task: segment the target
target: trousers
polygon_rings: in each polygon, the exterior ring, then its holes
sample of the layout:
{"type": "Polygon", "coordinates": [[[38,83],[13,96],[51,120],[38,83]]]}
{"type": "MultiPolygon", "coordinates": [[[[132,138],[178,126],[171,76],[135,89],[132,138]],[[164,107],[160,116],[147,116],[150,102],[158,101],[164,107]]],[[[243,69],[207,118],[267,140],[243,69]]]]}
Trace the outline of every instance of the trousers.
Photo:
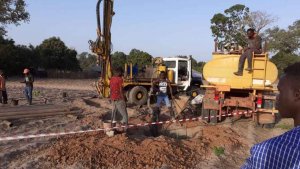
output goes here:
{"type": "Polygon", "coordinates": [[[1,99],[0,97],[0,102],[4,103],[2,104],[7,104],[8,99],[7,92],[6,90],[2,90],[4,91],[0,91],[1,94],[0,95],[1,99]]]}
{"type": "Polygon", "coordinates": [[[128,115],[126,107],[126,104],[124,100],[115,100],[117,101],[112,101],[113,108],[112,111],[112,118],[111,116],[112,121],[116,121],[116,113],[119,112],[121,114],[122,118],[121,122],[122,124],[126,124],[127,126],[128,122],[128,115]]]}
{"type": "Polygon", "coordinates": [[[33,87],[27,86],[26,85],[25,89],[24,93],[25,91],[25,96],[29,104],[32,104],[32,95],[33,87]]]}
{"type": "Polygon", "coordinates": [[[240,56],[239,61],[238,68],[238,72],[242,72],[244,67],[245,62],[246,58],[248,62],[248,68],[251,69],[252,69],[252,59],[253,55],[252,57],[253,51],[256,54],[260,54],[261,52],[260,50],[256,49],[248,49],[240,56]]]}
{"type": "Polygon", "coordinates": [[[157,101],[156,106],[159,107],[160,107],[162,102],[164,101],[165,105],[169,108],[171,107],[171,105],[168,95],[157,95],[157,101]]]}

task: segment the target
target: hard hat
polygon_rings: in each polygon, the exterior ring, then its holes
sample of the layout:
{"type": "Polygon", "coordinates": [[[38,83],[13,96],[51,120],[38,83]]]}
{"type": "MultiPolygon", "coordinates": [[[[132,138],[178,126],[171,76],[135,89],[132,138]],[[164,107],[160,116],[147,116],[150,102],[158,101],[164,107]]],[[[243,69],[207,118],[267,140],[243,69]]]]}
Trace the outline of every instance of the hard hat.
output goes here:
{"type": "Polygon", "coordinates": [[[23,74],[26,74],[30,72],[30,70],[26,68],[25,68],[23,72],[23,74]]]}

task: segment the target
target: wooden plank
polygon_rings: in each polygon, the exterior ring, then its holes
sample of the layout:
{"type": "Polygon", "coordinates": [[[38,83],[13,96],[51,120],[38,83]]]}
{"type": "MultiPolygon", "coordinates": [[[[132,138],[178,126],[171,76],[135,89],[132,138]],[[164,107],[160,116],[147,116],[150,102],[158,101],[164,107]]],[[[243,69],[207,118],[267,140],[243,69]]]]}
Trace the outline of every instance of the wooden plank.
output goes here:
{"type": "Polygon", "coordinates": [[[180,97],[173,100],[173,101],[177,115],[178,115],[186,108],[188,104],[189,98],[188,96],[178,96],[180,97]]]}
{"type": "Polygon", "coordinates": [[[58,116],[70,114],[78,114],[78,111],[70,111],[68,112],[55,112],[51,113],[33,114],[22,115],[12,116],[0,116],[0,120],[10,120],[14,119],[27,118],[42,117],[54,116],[58,116]]]}
{"type": "Polygon", "coordinates": [[[58,108],[64,108],[67,106],[57,105],[33,105],[29,106],[23,106],[7,107],[2,109],[1,107],[0,112],[0,114],[4,113],[9,112],[30,111],[41,110],[45,109],[58,108]]]}
{"type": "Polygon", "coordinates": [[[10,112],[0,113],[0,116],[15,115],[33,114],[46,113],[57,112],[59,111],[64,112],[69,111],[69,109],[65,107],[66,108],[55,108],[49,109],[33,110],[22,111],[10,112]]]}

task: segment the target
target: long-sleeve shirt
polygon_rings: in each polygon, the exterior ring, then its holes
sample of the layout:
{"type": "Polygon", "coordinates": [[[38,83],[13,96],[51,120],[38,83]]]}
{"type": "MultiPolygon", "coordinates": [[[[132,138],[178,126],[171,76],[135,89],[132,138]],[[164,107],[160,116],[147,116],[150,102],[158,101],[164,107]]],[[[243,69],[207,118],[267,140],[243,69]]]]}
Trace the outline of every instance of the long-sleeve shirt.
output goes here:
{"type": "Polygon", "coordinates": [[[248,39],[248,48],[256,50],[261,50],[262,48],[262,38],[258,35],[257,35],[252,39],[248,39]]]}
{"type": "Polygon", "coordinates": [[[251,156],[242,167],[242,169],[300,169],[300,126],[289,131],[284,134],[261,143],[256,145],[251,148],[251,156]]]}
{"type": "Polygon", "coordinates": [[[5,78],[1,75],[0,76],[0,91],[5,91],[6,89],[6,82],[5,78]]]}

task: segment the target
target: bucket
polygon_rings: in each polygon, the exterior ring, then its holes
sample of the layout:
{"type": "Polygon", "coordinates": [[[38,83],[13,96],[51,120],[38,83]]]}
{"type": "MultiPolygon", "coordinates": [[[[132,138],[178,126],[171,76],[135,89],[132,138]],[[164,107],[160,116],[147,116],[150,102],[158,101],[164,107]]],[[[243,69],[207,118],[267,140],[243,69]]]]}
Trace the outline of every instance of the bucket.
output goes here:
{"type": "Polygon", "coordinates": [[[65,92],[63,92],[62,95],[63,98],[66,98],[67,97],[67,93],[65,92]]]}
{"type": "Polygon", "coordinates": [[[104,121],[103,122],[103,128],[107,131],[114,130],[110,128],[116,127],[116,123],[111,123],[111,120],[106,120],[104,121]]]}
{"type": "Polygon", "coordinates": [[[16,106],[18,105],[18,101],[20,100],[12,99],[12,103],[15,107],[16,106]]]}
{"type": "Polygon", "coordinates": [[[110,129],[116,125],[114,122],[112,125],[111,120],[106,120],[104,121],[103,122],[103,128],[105,129],[104,132],[104,133],[110,137],[114,136],[114,130],[112,129],[110,129]]]}

